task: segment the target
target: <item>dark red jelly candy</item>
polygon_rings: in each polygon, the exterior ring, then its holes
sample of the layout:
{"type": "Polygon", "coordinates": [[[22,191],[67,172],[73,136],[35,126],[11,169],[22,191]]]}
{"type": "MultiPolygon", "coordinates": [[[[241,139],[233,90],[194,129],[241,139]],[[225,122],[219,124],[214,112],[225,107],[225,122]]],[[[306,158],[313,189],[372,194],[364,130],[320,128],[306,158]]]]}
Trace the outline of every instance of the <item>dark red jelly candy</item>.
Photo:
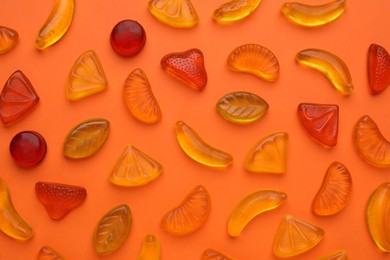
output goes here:
{"type": "Polygon", "coordinates": [[[42,161],[45,156],[47,148],[45,140],[39,133],[32,131],[23,131],[14,136],[15,137],[11,140],[10,147],[10,151],[11,155],[17,164],[24,167],[32,167],[36,165],[42,161]]]}
{"type": "Polygon", "coordinates": [[[129,57],[137,55],[143,48],[145,44],[146,40],[146,35],[144,29],[137,21],[131,20],[123,20],[116,25],[113,29],[111,33],[110,38],[111,45],[115,52],[124,57],[129,57]]]}

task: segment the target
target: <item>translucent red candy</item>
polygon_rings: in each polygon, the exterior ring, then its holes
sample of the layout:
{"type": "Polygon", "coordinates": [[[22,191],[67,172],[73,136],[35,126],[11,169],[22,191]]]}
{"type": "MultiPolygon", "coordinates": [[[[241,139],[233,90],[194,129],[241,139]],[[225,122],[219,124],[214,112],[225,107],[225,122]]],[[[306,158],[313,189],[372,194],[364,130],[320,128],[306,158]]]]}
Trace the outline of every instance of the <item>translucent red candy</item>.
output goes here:
{"type": "Polygon", "coordinates": [[[368,76],[370,89],[372,94],[378,94],[382,92],[390,83],[390,56],[386,49],[379,45],[375,44],[371,44],[369,48],[368,55],[368,76]]]}
{"type": "Polygon", "coordinates": [[[45,156],[47,148],[46,142],[42,135],[36,132],[32,131],[24,131],[15,135],[10,144],[10,151],[11,155],[17,164],[24,167],[32,167],[36,165],[42,161],[45,156]]]}
{"type": "Polygon", "coordinates": [[[110,38],[111,45],[114,51],[118,54],[125,57],[131,57],[137,55],[143,48],[145,44],[146,40],[146,36],[144,28],[136,21],[132,20],[124,20],[116,24],[111,33],[110,38]]]}

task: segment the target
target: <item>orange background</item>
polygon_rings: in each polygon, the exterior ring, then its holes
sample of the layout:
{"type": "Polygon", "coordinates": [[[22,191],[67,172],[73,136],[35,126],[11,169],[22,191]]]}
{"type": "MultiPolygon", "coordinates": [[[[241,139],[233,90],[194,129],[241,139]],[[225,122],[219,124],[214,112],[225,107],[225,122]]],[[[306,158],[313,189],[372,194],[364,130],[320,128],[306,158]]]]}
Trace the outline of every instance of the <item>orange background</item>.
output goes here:
{"type": "MultiPolygon", "coordinates": [[[[218,25],[211,19],[212,11],[225,1],[218,0],[192,0],[201,22],[193,29],[174,29],[158,21],[147,11],[147,1],[123,0],[77,0],[74,20],[67,34],[56,44],[43,51],[36,50],[34,46],[35,37],[51,11],[55,1],[31,0],[1,0],[1,25],[18,30],[21,40],[12,51],[0,56],[0,82],[5,82],[15,70],[22,70],[30,80],[41,99],[37,108],[25,118],[10,127],[0,126],[1,177],[8,185],[13,203],[18,212],[34,229],[34,237],[29,241],[21,242],[0,234],[0,259],[34,259],[42,245],[52,246],[69,259],[136,259],[145,233],[155,233],[161,243],[163,259],[199,259],[204,249],[212,247],[237,259],[274,259],[272,245],[279,223],[285,215],[290,214],[325,229],[325,237],[319,245],[296,259],[313,259],[340,249],[346,250],[352,259],[384,259],[387,255],[379,251],[370,238],[365,221],[365,209],[369,196],[376,187],[389,179],[389,169],[379,169],[362,162],[354,149],[352,139],[353,126],[363,114],[368,114],[376,121],[384,136],[390,138],[389,89],[376,97],[369,94],[367,76],[367,50],[372,42],[390,49],[388,10],[390,3],[384,0],[370,1],[348,1],[345,13],[336,21],[323,27],[314,29],[302,28],[289,23],[281,14],[280,7],[286,1],[264,0],[250,17],[231,25],[218,25]],[[193,234],[183,237],[174,237],[161,230],[160,220],[167,211],[179,204],[192,188],[200,183],[209,191],[213,208],[205,225],[193,234]],[[311,211],[311,203],[322,182],[326,169],[336,159],[346,165],[352,174],[354,188],[350,202],[344,210],[332,217],[316,217],[311,211]],[[111,170],[127,144],[132,144],[161,163],[165,172],[155,181],[140,188],[119,188],[107,181],[111,170]],[[79,55],[90,49],[96,50],[110,84],[106,91],[77,102],[69,102],[65,96],[65,85],[69,71],[79,55]],[[253,174],[243,170],[243,161],[252,146],[261,138],[276,131],[285,131],[289,133],[288,170],[284,175],[253,174]],[[162,110],[162,120],[154,125],[145,125],[130,117],[122,99],[122,86],[128,74],[135,68],[142,68],[148,76],[154,94],[162,110]],[[325,149],[311,139],[299,122],[296,110],[300,102],[337,104],[340,108],[340,117],[338,145],[332,149],[325,149]],[[257,43],[270,49],[277,57],[281,65],[280,77],[276,83],[268,83],[250,75],[229,71],[226,61],[227,56],[235,47],[247,43],[257,43]],[[287,202],[279,208],[256,217],[236,239],[230,238],[227,233],[226,224],[231,211],[242,198],[251,192],[266,188],[280,189],[288,194],[287,202]],[[92,241],[93,230],[102,216],[110,209],[122,203],[129,204],[133,214],[133,225],[128,239],[120,249],[111,255],[102,257],[94,252],[92,241]],[[349,97],[342,97],[319,72],[297,65],[294,59],[298,51],[312,47],[324,49],[340,56],[349,67],[355,88],[349,97]],[[63,142],[69,131],[80,122],[95,117],[107,118],[111,124],[110,136],[101,150],[90,158],[82,160],[68,160],[62,154],[63,142]],[[160,59],[167,53],[187,50],[198,47],[204,53],[209,82],[203,92],[196,92],[165,74],[160,67],[160,59]],[[217,170],[198,164],[187,157],[178,146],[173,129],[174,123],[180,119],[195,129],[203,139],[212,145],[232,154],[235,163],[227,169],[217,170]],[[34,187],[37,181],[48,181],[85,186],[88,196],[84,203],[59,221],[52,220],[36,197],[34,187]],[[257,122],[247,125],[237,125],[225,120],[217,114],[215,107],[217,100],[227,93],[240,90],[253,92],[265,99],[270,106],[267,115],[257,122]],[[9,155],[9,144],[13,136],[22,130],[36,130],[45,137],[48,147],[46,159],[32,170],[18,167],[9,155]],[[110,48],[109,35],[115,24],[124,19],[133,19],[141,23],[147,34],[146,46],[138,56],[131,58],[121,58],[110,48]]],[[[318,5],[326,2],[317,0],[306,0],[307,4],[318,5]]]]}

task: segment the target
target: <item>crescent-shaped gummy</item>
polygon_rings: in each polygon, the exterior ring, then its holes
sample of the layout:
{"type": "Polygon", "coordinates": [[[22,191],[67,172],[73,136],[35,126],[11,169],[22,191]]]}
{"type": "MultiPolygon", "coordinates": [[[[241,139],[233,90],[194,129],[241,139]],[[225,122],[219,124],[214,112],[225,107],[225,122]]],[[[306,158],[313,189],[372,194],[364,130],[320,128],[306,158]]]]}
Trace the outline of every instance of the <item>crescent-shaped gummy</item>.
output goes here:
{"type": "Polygon", "coordinates": [[[60,40],[67,31],[70,26],[72,22],[74,13],[75,5],[75,0],[56,0],[55,6],[53,8],[51,13],[41,28],[37,37],[35,43],[36,48],[42,50],[50,46],[60,40]]]}
{"type": "Polygon", "coordinates": [[[161,254],[160,243],[156,236],[153,234],[147,234],[144,239],[143,242],[142,246],[141,251],[137,259],[138,260],[159,260],[161,254]]]}
{"type": "Polygon", "coordinates": [[[368,227],[369,232],[374,242],[382,251],[386,252],[390,252],[390,228],[389,224],[390,210],[390,182],[385,182],[378,187],[372,194],[368,202],[366,213],[366,220],[368,227]]]}
{"type": "Polygon", "coordinates": [[[239,236],[242,231],[253,218],[262,213],[276,208],[280,206],[287,198],[287,195],[283,192],[275,190],[259,190],[248,195],[237,205],[231,214],[229,218],[227,227],[229,235],[233,237],[239,236]]]}
{"type": "Polygon", "coordinates": [[[183,151],[191,158],[199,163],[212,167],[225,167],[232,164],[233,160],[232,156],[218,149],[213,147],[208,144],[190,127],[182,121],[178,121],[175,126],[176,137],[179,144],[183,151]]]}
{"type": "Polygon", "coordinates": [[[331,253],[327,255],[321,257],[317,260],[349,260],[349,258],[347,252],[344,250],[339,250],[339,251],[331,253]]]}
{"type": "Polygon", "coordinates": [[[218,7],[213,13],[213,19],[218,22],[221,23],[228,23],[236,21],[243,19],[253,13],[261,2],[261,0],[232,0],[230,1],[225,3],[218,7]]]}
{"type": "Polygon", "coordinates": [[[347,66],[339,57],[334,54],[324,50],[318,49],[306,49],[299,52],[296,56],[296,61],[300,64],[317,70],[323,73],[328,79],[336,90],[343,95],[347,96],[353,91],[353,87],[351,75],[347,66]]]}
{"type": "Polygon", "coordinates": [[[331,22],[335,20],[340,17],[343,13],[346,5],[345,0],[334,0],[322,5],[313,6],[297,2],[290,2],[286,3],[282,6],[281,11],[287,19],[293,23],[303,26],[310,27],[315,27],[323,25],[331,22]]]}
{"type": "Polygon", "coordinates": [[[209,248],[205,250],[202,255],[201,260],[233,260],[233,259],[218,251],[212,248],[209,248]]]}

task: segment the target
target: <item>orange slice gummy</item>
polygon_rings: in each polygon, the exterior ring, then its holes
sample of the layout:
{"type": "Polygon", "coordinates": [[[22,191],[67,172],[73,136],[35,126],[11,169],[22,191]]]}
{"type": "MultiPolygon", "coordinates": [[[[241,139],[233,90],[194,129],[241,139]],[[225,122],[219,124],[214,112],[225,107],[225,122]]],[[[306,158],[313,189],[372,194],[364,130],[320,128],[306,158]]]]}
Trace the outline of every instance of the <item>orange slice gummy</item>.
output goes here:
{"type": "Polygon", "coordinates": [[[316,246],[322,239],[324,235],[324,231],[321,229],[303,220],[294,217],[288,214],[282,221],[277,232],[274,242],[273,251],[274,255],[278,257],[290,257],[294,256],[299,255],[306,252],[316,246]]]}
{"type": "Polygon", "coordinates": [[[138,260],[159,260],[161,254],[160,243],[156,236],[152,234],[147,234],[144,239],[142,246],[141,251],[137,259],[138,260]]]}
{"type": "Polygon", "coordinates": [[[377,125],[368,115],[364,115],[359,119],[354,128],[354,132],[353,136],[354,144],[359,155],[364,161],[375,166],[380,167],[390,167],[390,143],[382,134],[379,129],[377,125]]]}
{"type": "Polygon", "coordinates": [[[287,168],[287,150],[288,134],[284,132],[278,132],[273,134],[272,134],[265,137],[255,144],[248,154],[244,162],[244,168],[251,172],[271,173],[280,174],[285,173],[287,168]]]}
{"type": "Polygon", "coordinates": [[[316,215],[325,216],[336,214],[344,208],[348,202],[352,191],[352,179],[351,175],[348,170],[344,165],[339,162],[333,162],[329,167],[327,171],[321,187],[314,199],[312,206],[312,210],[316,215]]]}
{"type": "Polygon", "coordinates": [[[0,26],[0,54],[5,53],[9,51],[13,48],[15,47],[18,42],[19,38],[18,32],[13,29],[2,26],[0,26]]]}
{"type": "Polygon", "coordinates": [[[48,246],[43,246],[40,250],[38,254],[37,260],[65,260],[65,257],[63,256],[54,249],[48,246]]]}
{"type": "Polygon", "coordinates": [[[108,85],[106,77],[102,66],[96,53],[92,50],[88,50],[81,55],[76,61],[73,66],[69,75],[68,80],[66,91],[66,95],[68,99],[73,100],[78,100],[96,93],[103,91],[108,85]]]}
{"type": "Polygon", "coordinates": [[[166,213],[162,220],[162,227],[169,233],[175,235],[186,235],[191,233],[197,230],[204,224],[208,217],[210,210],[211,206],[211,202],[210,197],[206,189],[202,186],[198,185],[192,190],[178,206],[166,213]]]}
{"type": "Polygon", "coordinates": [[[126,106],[131,115],[138,120],[144,123],[155,123],[160,120],[161,116],[161,111],[156,99],[153,94],[147,77],[143,70],[138,68],[132,71],[129,75],[124,84],[123,91],[123,95],[126,106]]]}
{"type": "Polygon", "coordinates": [[[189,28],[195,26],[198,22],[199,18],[190,0],[150,0],[148,4],[149,10],[152,15],[160,21],[164,23],[173,27],[184,28],[189,28]]]}
{"type": "Polygon", "coordinates": [[[233,260],[233,259],[214,249],[210,248],[208,248],[203,252],[201,260],[233,260]]]}
{"type": "Polygon", "coordinates": [[[230,1],[225,3],[218,7],[213,13],[213,19],[218,22],[221,23],[228,23],[236,21],[243,19],[253,13],[261,2],[261,0],[232,0],[230,1]]]}
{"type": "Polygon", "coordinates": [[[254,44],[245,44],[240,46],[235,49],[229,54],[227,62],[230,69],[241,72],[248,73],[267,81],[276,81],[279,76],[279,63],[275,55],[268,49],[260,45],[254,44]]]}
{"type": "Polygon", "coordinates": [[[331,253],[325,256],[319,258],[318,260],[348,260],[349,258],[347,252],[344,250],[339,250],[339,251],[331,253]]]}

